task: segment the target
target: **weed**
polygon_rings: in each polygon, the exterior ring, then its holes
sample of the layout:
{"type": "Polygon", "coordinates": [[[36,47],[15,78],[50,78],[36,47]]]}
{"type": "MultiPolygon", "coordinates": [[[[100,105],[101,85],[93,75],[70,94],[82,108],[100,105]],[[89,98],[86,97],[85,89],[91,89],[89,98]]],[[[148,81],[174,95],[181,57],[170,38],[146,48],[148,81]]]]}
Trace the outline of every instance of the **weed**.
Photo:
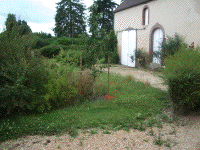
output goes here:
{"type": "Polygon", "coordinates": [[[62,134],[57,134],[56,137],[60,137],[61,135],[62,134]]]}
{"type": "Polygon", "coordinates": [[[61,147],[62,146],[58,145],[57,148],[60,149],[61,147]]]}
{"type": "Polygon", "coordinates": [[[128,146],[124,147],[128,150],[130,149],[128,146]]]}
{"type": "Polygon", "coordinates": [[[97,134],[98,132],[98,130],[96,129],[91,129],[90,132],[92,134],[97,134]]]}
{"type": "Polygon", "coordinates": [[[129,132],[130,132],[130,128],[128,127],[124,127],[123,130],[129,132]]]}
{"type": "Polygon", "coordinates": [[[137,145],[136,144],[133,138],[132,140],[133,146],[137,145]]]}
{"type": "Polygon", "coordinates": [[[146,129],[146,127],[144,123],[142,122],[141,121],[139,127],[138,125],[138,130],[141,131],[145,131],[146,129]]]}
{"type": "Polygon", "coordinates": [[[153,126],[156,122],[154,118],[153,120],[152,116],[151,118],[149,118],[147,123],[147,127],[153,127],[153,126]]]}
{"type": "Polygon", "coordinates": [[[86,132],[85,128],[84,130],[83,128],[82,133],[85,134],[86,132]]]}
{"type": "Polygon", "coordinates": [[[79,146],[83,146],[83,143],[80,139],[79,144],[79,146]]]}
{"type": "Polygon", "coordinates": [[[70,136],[75,138],[76,137],[78,136],[78,130],[74,128],[72,128],[70,132],[69,131],[70,136]]]}
{"type": "Polygon", "coordinates": [[[171,145],[169,141],[166,141],[164,145],[165,146],[170,148],[171,150],[171,145]]]}
{"type": "Polygon", "coordinates": [[[148,139],[143,139],[144,142],[148,142],[150,140],[148,139]]]}
{"type": "Polygon", "coordinates": [[[152,128],[149,130],[149,135],[152,136],[154,136],[154,132],[152,128]]]}
{"type": "Polygon", "coordinates": [[[176,136],[176,130],[175,126],[172,126],[172,131],[168,133],[171,135],[175,134],[176,136]]]}
{"type": "Polygon", "coordinates": [[[103,131],[104,134],[111,134],[111,132],[107,130],[103,131]]]}
{"type": "Polygon", "coordinates": [[[160,121],[157,122],[157,127],[159,128],[163,128],[162,122],[160,121]]]}
{"type": "Polygon", "coordinates": [[[122,129],[122,125],[119,125],[115,127],[114,130],[116,131],[122,129]]]}
{"type": "Polygon", "coordinates": [[[153,142],[155,145],[162,146],[163,145],[165,141],[163,141],[161,135],[160,130],[157,138],[156,136],[153,142]]]}

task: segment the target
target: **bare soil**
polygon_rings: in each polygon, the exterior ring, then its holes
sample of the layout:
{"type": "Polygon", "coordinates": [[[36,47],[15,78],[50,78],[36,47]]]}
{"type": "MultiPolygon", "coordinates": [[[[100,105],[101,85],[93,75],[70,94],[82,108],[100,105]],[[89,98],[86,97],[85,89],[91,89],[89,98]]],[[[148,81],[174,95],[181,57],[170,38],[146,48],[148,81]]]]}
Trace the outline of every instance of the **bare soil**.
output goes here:
{"type": "MultiPolygon", "coordinates": [[[[97,129],[98,130],[97,134],[91,134],[91,129],[85,130],[87,131],[79,130],[78,137],[74,138],[70,137],[67,133],[62,135],[46,136],[28,136],[14,140],[6,141],[0,144],[0,149],[45,149],[64,149],[74,150],[78,149],[83,150],[92,150],[96,149],[103,150],[113,150],[130,149],[128,150],[137,149],[159,149],[166,150],[164,149],[185,150],[200,150],[200,113],[196,112],[191,114],[187,116],[179,116],[180,120],[178,125],[174,123],[170,124],[163,123],[163,128],[154,127],[151,129],[149,128],[142,132],[131,128],[129,132],[123,130],[115,131],[110,131],[110,134],[105,134],[103,130],[97,129]],[[158,146],[155,142],[160,143],[164,142],[162,146],[158,146]],[[160,136],[160,140],[154,140],[160,136]]],[[[151,86],[167,91],[167,86],[163,84],[163,80],[160,78],[155,76],[150,72],[148,72],[132,68],[129,68],[121,66],[111,67],[111,73],[118,73],[122,75],[130,75],[139,80],[145,82],[149,82],[151,86]]],[[[169,114],[172,112],[166,112],[169,114]]]]}

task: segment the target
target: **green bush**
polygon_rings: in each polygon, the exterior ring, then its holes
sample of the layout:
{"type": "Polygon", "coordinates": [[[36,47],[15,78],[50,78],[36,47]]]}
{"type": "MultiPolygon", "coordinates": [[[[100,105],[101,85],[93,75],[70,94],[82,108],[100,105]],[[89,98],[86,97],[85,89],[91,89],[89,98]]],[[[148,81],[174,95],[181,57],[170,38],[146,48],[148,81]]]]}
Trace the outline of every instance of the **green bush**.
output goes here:
{"type": "Polygon", "coordinates": [[[41,53],[41,55],[42,55],[46,57],[51,58],[59,54],[60,50],[60,47],[56,42],[52,44],[41,48],[42,49],[39,49],[41,53]]]}
{"type": "Polygon", "coordinates": [[[59,54],[60,55],[56,56],[57,61],[59,61],[64,64],[69,64],[75,66],[79,66],[80,62],[80,56],[82,52],[80,51],[68,50],[66,51],[62,49],[59,54]]]}
{"type": "Polygon", "coordinates": [[[176,34],[175,33],[174,37],[172,37],[168,36],[167,40],[163,42],[162,47],[161,56],[162,60],[164,60],[171,55],[173,55],[180,49],[181,45],[183,45],[187,46],[186,45],[184,42],[183,36],[182,38],[180,35],[176,34]]]}
{"type": "Polygon", "coordinates": [[[46,64],[46,68],[48,68],[50,75],[50,79],[46,85],[45,86],[47,93],[44,97],[47,100],[45,101],[49,101],[52,108],[58,108],[73,104],[75,100],[75,98],[78,92],[77,89],[77,85],[75,82],[75,80],[73,74],[73,67],[68,64],[65,64],[65,65],[58,62],[54,59],[50,60],[47,60],[46,64]]]}
{"type": "Polygon", "coordinates": [[[41,58],[39,53],[35,51],[35,52],[28,48],[27,45],[31,46],[34,40],[31,35],[25,35],[21,37],[16,37],[12,40],[4,39],[4,41],[0,41],[1,46],[0,49],[0,76],[1,80],[0,91],[0,102],[1,114],[17,113],[19,111],[34,110],[38,111],[42,111],[49,108],[48,102],[44,101],[42,97],[45,93],[45,89],[44,86],[48,80],[48,73],[45,69],[42,62],[41,63],[41,58]],[[26,41],[27,38],[30,41],[26,41]]]}
{"type": "Polygon", "coordinates": [[[142,49],[138,49],[136,52],[135,56],[136,58],[136,60],[139,66],[144,67],[146,67],[147,63],[148,65],[150,61],[150,57],[148,53],[143,51],[142,49]]]}
{"type": "Polygon", "coordinates": [[[169,57],[170,58],[165,61],[166,67],[164,71],[167,78],[167,81],[169,86],[169,90],[170,96],[177,109],[183,109],[184,111],[196,109],[196,108],[200,107],[200,50],[199,48],[193,49],[188,49],[183,45],[174,55],[169,57]]]}

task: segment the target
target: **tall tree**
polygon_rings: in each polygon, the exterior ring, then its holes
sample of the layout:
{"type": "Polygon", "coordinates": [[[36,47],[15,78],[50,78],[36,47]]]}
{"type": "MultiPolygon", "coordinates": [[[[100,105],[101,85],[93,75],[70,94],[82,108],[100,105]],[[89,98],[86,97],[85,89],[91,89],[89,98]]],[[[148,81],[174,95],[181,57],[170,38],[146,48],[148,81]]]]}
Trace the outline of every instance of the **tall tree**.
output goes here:
{"type": "Polygon", "coordinates": [[[8,16],[5,23],[6,27],[6,32],[9,36],[13,35],[12,36],[11,38],[15,36],[21,36],[32,32],[29,26],[28,26],[26,21],[22,20],[18,20],[17,22],[16,17],[14,14],[8,14],[8,16]]]}
{"type": "Polygon", "coordinates": [[[106,33],[109,33],[112,29],[113,31],[114,21],[114,17],[113,10],[119,5],[111,0],[96,0],[92,6],[91,5],[89,12],[90,10],[89,22],[90,30],[93,31],[95,30],[93,29],[98,29],[98,27],[101,31],[104,30],[105,30],[106,33]],[[94,25],[97,24],[98,24],[98,26],[94,25]]]}
{"type": "Polygon", "coordinates": [[[79,0],[62,0],[61,2],[57,3],[58,6],[56,7],[57,11],[55,18],[56,26],[55,24],[54,32],[57,37],[67,36],[68,37],[78,37],[78,34],[85,33],[86,31],[86,26],[84,13],[85,9],[85,6],[79,2],[81,1],[79,0]]]}
{"type": "Polygon", "coordinates": [[[92,38],[100,37],[100,25],[97,24],[99,23],[97,23],[100,18],[100,13],[99,15],[97,11],[98,7],[97,3],[94,3],[93,5],[89,7],[89,9],[90,15],[88,20],[89,24],[89,28],[90,28],[89,32],[92,34],[92,38]]]}
{"type": "Polygon", "coordinates": [[[8,14],[5,24],[6,26],[6,30],[11,32],[11,31],[13,28],[14,27],[18,25],[17,21],[16,20],[16,16],[13,14],[8,14]]]}

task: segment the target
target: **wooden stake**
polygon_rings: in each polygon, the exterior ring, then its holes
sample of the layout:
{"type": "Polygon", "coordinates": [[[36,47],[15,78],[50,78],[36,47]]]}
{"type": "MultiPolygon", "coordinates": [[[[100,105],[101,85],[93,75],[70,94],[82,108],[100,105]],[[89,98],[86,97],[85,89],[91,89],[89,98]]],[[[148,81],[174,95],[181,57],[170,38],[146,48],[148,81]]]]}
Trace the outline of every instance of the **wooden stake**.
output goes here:
{"type": "Polygon", "coordinates": [[[79,82],[80,86],[79,84],[80,88],[79,92],[82,92],[82,69],[83,71],[82,62],[82,53],[80,56],[80,81],[79,82]]]}
{"type": "Polygon", "coordinates": [[[109,92],[109,88],[110,76],[110,56],[108,56],[108,94],[109,92]]]}

